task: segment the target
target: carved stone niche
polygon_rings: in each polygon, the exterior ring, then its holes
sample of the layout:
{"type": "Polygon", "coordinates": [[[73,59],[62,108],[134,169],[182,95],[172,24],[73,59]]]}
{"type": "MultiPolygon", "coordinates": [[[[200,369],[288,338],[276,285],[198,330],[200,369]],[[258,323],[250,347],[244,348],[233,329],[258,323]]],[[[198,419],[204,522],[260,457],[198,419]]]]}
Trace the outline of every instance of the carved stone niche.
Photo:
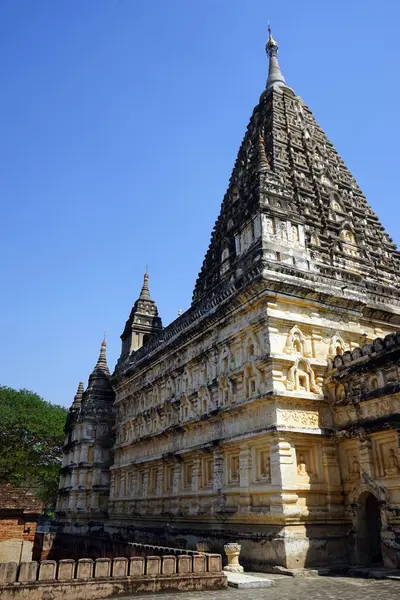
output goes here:
{"type": "Polygon", "coordinates": [[[286,341],[285,345],[284,352],[288,354],[298,354],[304,357],[305,353],[305,337],[298,326],[296,324],[289,332],[286,341]]]}
{"type": "Polygon", "coordinates": [[[227,473],[227,483],[232,485],[233,484],[239,484],[240,476],[240,465],[239,452],[235,453],[227,455],[227,464],[228,468],[227,473]]]}
{"type": "Polygon", "coordinates": [[[260,483],[269,483],[271,479],[270,464],[270,450],[268,446],[266,448],[265,446],[261,448],[253,448],[253,475],[255,482],[260,483]]]}
{"type": "Polygon", "coordinates": [[[309,446],[298,445],[296,444],[297,477],[298,483],[309,483],[310,481],[314,481],[318,479],[317,462],[315,454],[315,449],[309,446]]]}
{"type": "Polygon", "coordinates": [[[341,336],[337,333],[331,338],[329,347],[328,356],[333,357],[337,355],[341,355],[349,348],[348,344],[346,344],[341,336]]]}
{"type": "Polygon", "coordinates": [[[289,368],[286,382],[286,386],[289,391],[321,393],[321,388],[316,384],[314,372],[308,360],[303,358],[298,358],[291,368],[289,368]]]}

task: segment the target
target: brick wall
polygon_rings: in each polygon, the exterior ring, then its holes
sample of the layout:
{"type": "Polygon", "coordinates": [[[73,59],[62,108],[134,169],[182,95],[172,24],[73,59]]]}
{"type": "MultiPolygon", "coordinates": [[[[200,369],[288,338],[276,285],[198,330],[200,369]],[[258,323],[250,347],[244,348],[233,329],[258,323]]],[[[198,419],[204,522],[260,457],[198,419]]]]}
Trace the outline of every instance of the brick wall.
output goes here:
{"type": "Polygon", "coordinates": [[[34,540],[36,531],[36,522],[31,520],[26,520],[22,518],[8,516],[4,518],[0,518],[0,562],[27,560],[31,560],[34,540]]]}

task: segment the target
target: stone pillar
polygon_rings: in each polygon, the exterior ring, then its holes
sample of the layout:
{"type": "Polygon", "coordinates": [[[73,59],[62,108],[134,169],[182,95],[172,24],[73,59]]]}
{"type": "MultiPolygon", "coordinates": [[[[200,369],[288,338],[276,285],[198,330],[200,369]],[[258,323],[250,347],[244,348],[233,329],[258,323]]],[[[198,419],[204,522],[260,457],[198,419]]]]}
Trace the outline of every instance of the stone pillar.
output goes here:
{"type": "Polygon", "coordinates": [[[271,479],[271,484],[279,487],[282,491],[271,496],[271,513],[279,513],[294,516],[300,515],[300,509],[296,506],[298,498],[296,493],[287,493],[282,490],[289,488],[296,489],[297,481],[297,475],[295,462],[293,459],[293,454],[294,450],[289,441],[281,437],[275,439],[275,442],[271,444],[270,449],[271,479]]]}
{"type": "Polygon", "coordinates": [[[68,501],[68,506],[69,510],[75,510],[76,508],[76,492],[72,491],[71,490],[68,501]]]}
{"type": "Polygon", "coordinates": [[[95,445],[93,455],[93,461],[96,462],[102,462],[102,450],[101,446],[97,445],[95,445]]]}
{"type": "Polygon", "coordinates": [[[189,509],[189,514],[197,514],[199,509],[198,493],[199,487],[200,463],[200,459],[198,458],[194,460],[192,469],[191,490],[192,494],[196,495],[196,497],[191,499],[189,509]]]}
{"type": "Polygon", "coordinates": [[[191,489],[192,493],[196,493],[197,494],[199,486],[200,461],[199,457],[193,461],[192,473],[191,484],[191,489]]]}
{"type": "Polygon", "coordinates": [[[327,492],[326,501],[331,512],[336,507],[331,505],[342,505],[342,500],[340,491],[341,487],[341,480],[337,454],[337,450],[335,444],[329,444],[322,445],[322,465],[325,479],[327,486],[327,492]]]}
{"type": "MultiPolygon", "coordinates": [[[[148,467],[144,473],[143,482],[143,494],[142,498],[147,499],[148,495],[148,486],[149,474],[149,470],[148,467]]],[[[141,513],[143,514],[147,513],[147,501],[146,503],[142,501],[140,505],[141,507],[141,513]]]]}
{"type": "Polygon", "coordinates": [[[88,460],[88,444],[86,443],[82,443],[81,446],[80,458],[80,462],[87,462],[88,460]]]}
{"type": "Polygon", "coordinates": [[[373,465],[372,452],[372,445],[370,439],[364,436],[360,440],[359,453],[360,459],[360,463],[361,471],[367,473],[372,478],[372,469],[373,465]]]}
{"type": "Polygon", "coordinates": [[[212,513],[219,513],[224,507],[224,498],[222,494],[223,480],[224,459],[223,452],[219,446],[214,449],[213,462],[213,487],[214,497],[212,505],[212,513]]]}
{"type": "Polygon", "coordinates": [[[71,487],[75,489],[77,485],[78,475],[77,469],[75,468],[73,468],[71,476],[71,487]]]}
{"type": "Polygon", "coordinates": [[[222,488],[223,466],[223,454],[219,446],[214,449],[213,460],[213,492],[219,494],[222,488]]]}
{"type": "Polygon", "coordinates": [[[80,469],[79,472],[79,476],[78,480],[79,486],[85,486],[86,482],[86,478],[87,472],[85,469],[80,469]]]}
{"type": "Polygon", "coordinates": [[[77,512],[78,511],[85,511],[86,509],[86,492],[80,492],[78,495],[76,507],[77,512]]]}
{"type": "Polygon", "coordinates": [[[91,496],[90,499],[90,509],[93,511],[98,511],[100,507],[99,492],[97,491],[92,490],[91,496]]]}
{"type": "Polygon", "coordinates": [[[121,472],[120,492],[120,496],[125,497],[126,495],[126,472],[124,471],[121,472]]]}
{"type": "Polygon", "coordinates": [[[101,484],[101,468],[95,467],[93,470],[92,486],[97,486],[101,484]]]}
{"type": "MultiPolygon", "coordinates": [[[[110,488],[110,495],[111,497],[115,497],[116,493],[115,486],[115,475],[114,471],[111,471],[110,488]]],[[[94,470],[93,475],[92,486],[97,485],[97,483],[95,477],[96,470],[94,470]]]]}
{"type": "Polygon", "coordinates": [[[153,501],[153,508],[155,514],[160,514],[162,511],[163,500],[162,499],[163,494],[164,478],[164,470],[163,465],[160,465],[157,470],[156,477],[156,487],[155,492],[158,500],[153,501]]]}
{"type": "Polygon", "coordinates": [[[181,462],[176,459],[173,470],[172,485],[172,496],[174,497],[171,508],[174,514],[179,514],[181,506],[181,500],[179,495],[180,491],[181,481],[181,462]]]}
{"type": "Polygon", "coordinates": [[[250,508],[251,500],[249,493],[249,488],[251,472],[251,451],[248,446],[240,447],[239,462],[240,492],[239,502],[240,512],[245,513],[249,512],[250,508]]]}
{"type": "Polygon", "coordinates": [[[156,492],[157,496],[162,496],[163,492],[163,479],[164,479],[163,475],[164,475],[163,467],[164,466],[160,465],[157,472],[156,487],[156,492]]]}
{"type": "Polygon", "coordinates": [[[178,495],[179,495],[180,488],[181,468],[181,463],[177,460],[174,465],[173,473],[172,488],[172,494],[177,496],[178,495]]]}

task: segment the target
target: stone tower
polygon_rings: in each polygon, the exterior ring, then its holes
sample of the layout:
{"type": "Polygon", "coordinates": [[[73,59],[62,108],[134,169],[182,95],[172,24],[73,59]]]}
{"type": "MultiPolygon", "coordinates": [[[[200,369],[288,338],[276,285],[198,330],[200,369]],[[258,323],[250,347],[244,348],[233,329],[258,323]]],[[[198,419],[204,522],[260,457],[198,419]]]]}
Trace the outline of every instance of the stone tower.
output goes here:
{"type": "Polygon", "coordinates": [[[206,540],[219,549],[225,541],[241,541],[244,561],[258,568],[271,563],[289,567],[332,562],[346,555],[352,522],[342,477],[334,421],[328,396],[324,392],[326,371],[336,353],[343,354],[380,335],[392,333],[400,324],[399,253],[369,206],[359,186],[301,98],[286,84],[278,62],[278,44],[269,33],[266,49],[270,61],[266,86],[250,119],[195,288],[191,308],[141,348],[129,354],[129,341],[112,377],[116,393],[116,442],[107,530],[122,536],[133,526],[137,539],[157,539],[161,530],[171,543],[175,537],[206,540]]]}
{"type": "Polygon", "coordinates": [[[152,336],[162,330],[162,324],[161,319],[158,315],[158,310],[156,304],[151,298],[148,285],[149,277],[146,269],[143,284],[139,298],[135,302],[125,326],[124,330],[121,336],[122,346],[121,357],[125,357],[142,347],[152,336]]]}
{"type": "MultiPolygon", "coordinates": [[[[108,516],[101,525],[108,534],[154,543],[207,541],[216,550],[229,541],[241,542],[244,564],[261,569],[270,563],[292,568],[341,562],[352,555],[351,540],[358,535],[358,549],[363,545],[362,515],[382,513],[373,538],[400,544],[399,506],[400,482],[399,433],[395,418],[381,445],[380,417],[370,430],[363,425],[370,412],[346,407],[361,397],[354,383],[362,369],[340,370],[336,355],[343,355],[343,365],[363,357],[359,347],[378,352],[381,344],[374,338],[388,336],[388,349],[400,324],[399,253],[368,204],[359,186],[301,98],[286,83],[278,62],[278,45],[269,32],[266,49],[270,64],[266,86],[251,116],[194,290],[191,308],[163,330],[148,291],[147,278],[122,335],[122,352],[111,381],[115,394],[115,439],[108,516]],[[352,512],[367,492],[378,496],[357,519],[352,512]]],[[[375,386],[371,398],[377,398],[376,385],[383,385],[385,374],[376,375],[374,358],[363,378],[375,386]]],[[[400,398],[379,406],[379,411],[399,411],[400,398]]],[[[391,379],[397,377],[400,369],[384,366],[391,379]]],[[[74,412],[70,422],[80,423],[74,412]]],[[[93,529],[87,520],[86,531],[93,529]]]]}
{"type": "Polygon", "coordinates": [[[66,434],[61,472],[57,510],[58,520],[65,523],[65,531],[84,532],[86,524],[89,519],[94,523],[104,520],[107,514],[110,483],[110,465],[112,465],[114,412],[113,404],[114,396],[110,381],[110,375],[106,358],[106,341],[104,340],[101,346],[99,358],[89,378],[86,391],[81,381],[69,412],[65,429],[66,434]]]}

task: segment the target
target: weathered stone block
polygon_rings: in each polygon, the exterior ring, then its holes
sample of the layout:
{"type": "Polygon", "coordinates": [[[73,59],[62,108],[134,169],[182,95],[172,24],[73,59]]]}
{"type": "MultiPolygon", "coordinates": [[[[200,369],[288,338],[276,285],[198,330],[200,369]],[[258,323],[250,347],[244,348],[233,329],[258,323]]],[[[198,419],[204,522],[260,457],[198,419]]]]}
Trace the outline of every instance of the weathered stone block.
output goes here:
{"type": "Polygon", "coordinates": [[[182,555],[178,557],[178,573],[183,573],[181,574],[193,572],[192,571],[192,560],[191,556],[187,555],[182,555]]]}
{"type": "Polygon", "coordinates": [[[174,556],[163,556],[162,559],[162,574],[165,575],[171,575],[176,573],[176,557],[174,556]]]}
{"type": "Polygon", "coordinates": [[[128,559],[124,557],[117,557],[113,559],[112,574],[113,577],[126,577],[128,572],[128,559]]]}
{"type": "Polygon", "coordinates": [[[0,563],[0,584],[14,583],[17,579],[18,565],[16,562],[6,562],[4,563],[0,563]]]}
{"type": "Polygon", "coordinates": [[[48,580],[54,580],[56,577],[56,571],[57,565],[56,561],[52,560],[45,560],[40,563],[39,568],[39,578],[38,576],[39,581],[48,580]]]}
{"type": "Polygon", "coordinates": [[[194,555],[193,558],[193,572],[196,573],[205,572],[206,570],[206,559],[205,555],[194,555]]]}
{"type": "Polygon", "coordinates": [[[208,554],[207,557],[207,571],[210,572],[221,572],[222,568],[222,559],[221,555],[217,554],[208,554]]]}
{"type": "Polygon", "coordinates": [[[110,577],[111,567],[111,559],[109,558],[99,558],[95,560],[95,565],[94,574],[95,578],[105,578],[110,577]]]}
{"type": "Polygon", "coordinates": [[[32,582],[36,581],[37,577],[37,573],[38,563],[35,561],[31,561],[29,562],[22,562],[20,565],[18,577],[18,582],[32,582]]]}
{"type": "Polygon", "coordinates": [[[71,559],[63,559],[59,561],[57,579],[62,581],[74,579],[75,569],[75,561],[71,559]]]}
{"type": "Polygon", "coordinates": [[[157,556],[150,556],[146,558],[146,575],[153,576],[159,575],[160,573],[161,562],[161,558],[157,556]]]}
{"type": "Polygon", "coordinates": [[[93,577],[93,568],[94,562],[92,559],[84,558],[78,560],[76,579],[88,579],[93,577]]]}
{"type": "Polygon", "coordinates": [[[129,574],[131,577],[140,577],[144,575],[144,567],[145,559],[142,557],[131,557],[130,559],[129,574]]]}

